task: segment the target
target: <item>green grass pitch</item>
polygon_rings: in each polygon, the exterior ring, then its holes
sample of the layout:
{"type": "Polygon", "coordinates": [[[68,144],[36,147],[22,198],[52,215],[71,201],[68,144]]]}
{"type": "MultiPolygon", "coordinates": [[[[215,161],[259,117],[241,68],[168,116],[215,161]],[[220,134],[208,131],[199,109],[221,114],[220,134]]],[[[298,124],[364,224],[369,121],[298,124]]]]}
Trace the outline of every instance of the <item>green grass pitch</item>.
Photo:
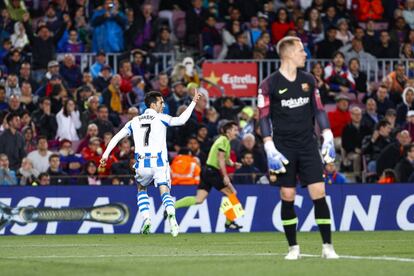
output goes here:
{"type": "Polygon", "coordinates": [[[0,276],[37,275],[77,276],[86,275],[166,275],[212,275],[216,276],[223,275],[334,275],[414,275],[414,232],[389,232],[347,232],[333,233],[336,252],[345,257],[338,260],[324,260],[320,258],[321,244],[319,233],[298,233],[298,239],[304,257],[298,261],[286,261],[282,258],[288,249],[283,233],[236,233],[214,234],[181,234],[176,239],[167,234],[141,235],[111,235],[23,236],[0,236],[0,276]]]}

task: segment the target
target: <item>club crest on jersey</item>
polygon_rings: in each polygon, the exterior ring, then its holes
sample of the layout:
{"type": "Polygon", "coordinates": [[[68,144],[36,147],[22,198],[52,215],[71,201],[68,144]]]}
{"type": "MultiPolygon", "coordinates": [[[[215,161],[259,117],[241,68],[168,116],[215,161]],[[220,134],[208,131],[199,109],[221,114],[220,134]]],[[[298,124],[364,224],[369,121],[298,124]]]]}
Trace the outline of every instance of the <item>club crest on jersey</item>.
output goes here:
{"type": "Polygon", "coordinates": [[[309,84],[307,83],[302,83],[301,86],[303,91],[305,92],[309,92],[310,88],[309,84]]]}

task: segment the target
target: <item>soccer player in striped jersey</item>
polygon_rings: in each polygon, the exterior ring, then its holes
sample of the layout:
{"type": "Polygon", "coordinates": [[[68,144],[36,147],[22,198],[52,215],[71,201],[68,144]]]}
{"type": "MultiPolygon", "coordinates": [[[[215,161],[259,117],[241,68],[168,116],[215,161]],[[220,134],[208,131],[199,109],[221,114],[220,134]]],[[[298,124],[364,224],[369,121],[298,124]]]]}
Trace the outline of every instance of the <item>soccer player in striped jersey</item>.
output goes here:
{"type": "Polygon", "coordinates": [[[191,103],[183,113],[177,117],[173,117],[162,113],[164,106],[164,100],[160,92],[153,91],[146,94],[144,99],[145,105],[149,108],[141,115],[135,117],[131,120],[112,138],[107,147],[100,160],[101,166],[105,166],[107,160],[110,153],[113,149],[124,137],[132,135],[135,147],[135,158],[136,162],[134,166],[136,173],[136,178],[138,185],[137,203],[140,215],[145,219],[141,231],[144,234],[149,234],[151,229],[151,221],[149,211],[149,200],[147,192],[147,188],[153,181],[155,186],[159,188],[163,204],[165,206],[171,228],[171,233],[174,237],[178,235],[179,229],[175,216],[174,202],[170,194],[171,185],[170,172],[166,140],[166,132],[168,126],[180,126],[185,124],[190,117],[195,106],[202,94],[195,90],[195,94],[191,103]]]}

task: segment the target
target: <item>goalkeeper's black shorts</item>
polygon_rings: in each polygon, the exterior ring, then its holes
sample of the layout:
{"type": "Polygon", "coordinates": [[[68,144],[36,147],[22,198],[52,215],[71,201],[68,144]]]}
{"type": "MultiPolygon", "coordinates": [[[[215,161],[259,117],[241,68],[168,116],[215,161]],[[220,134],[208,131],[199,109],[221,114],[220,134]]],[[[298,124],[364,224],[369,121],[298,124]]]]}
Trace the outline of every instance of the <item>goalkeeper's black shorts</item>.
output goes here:
{"type": "Polygon", "coordinates": [[[288,147],[282,143],[277,143],[276,147],[288,160],[290,164],[285,165],[286,173],[277,174],[277,179],[275,184],[278,186],[287,187],[296,187],[299,183],[302,187],[319,182],[324,182],[323,173],[323,165],[317,141],[314,138],[313,141],[301,147],[288,147]]]}
{"type": "Polygon", "coordinates": [[[206,192],[210,192],[212,188],[213,187],[219,191],[224,188],[226,187],[223,181],[223,178],[219,170],[213,167],[207,165],[203,170],[201,174],[200,183],[197,189],[202,189],[208,191],[206,192]]]}

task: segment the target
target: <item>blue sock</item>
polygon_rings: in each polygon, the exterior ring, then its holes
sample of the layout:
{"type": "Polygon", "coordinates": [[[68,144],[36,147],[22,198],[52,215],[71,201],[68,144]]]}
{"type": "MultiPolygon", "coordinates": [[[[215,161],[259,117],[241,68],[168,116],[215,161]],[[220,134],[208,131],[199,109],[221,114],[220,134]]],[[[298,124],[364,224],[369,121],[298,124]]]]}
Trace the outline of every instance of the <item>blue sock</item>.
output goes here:
{"type": "Polygon", "coordinates": [[[165,192],[165,193],[161,195],[162,201],[168,215],[172,215],[175,214],[174,202],[169,192],[165,192]]]}
{"type": "Polygon", "coordinates": [[[148,195],[146,191],[142,191],[137,193],[137,203],[139,212],[143,218],[144,217],[145,219],[149,218],[149,200],[148,195]]]}

